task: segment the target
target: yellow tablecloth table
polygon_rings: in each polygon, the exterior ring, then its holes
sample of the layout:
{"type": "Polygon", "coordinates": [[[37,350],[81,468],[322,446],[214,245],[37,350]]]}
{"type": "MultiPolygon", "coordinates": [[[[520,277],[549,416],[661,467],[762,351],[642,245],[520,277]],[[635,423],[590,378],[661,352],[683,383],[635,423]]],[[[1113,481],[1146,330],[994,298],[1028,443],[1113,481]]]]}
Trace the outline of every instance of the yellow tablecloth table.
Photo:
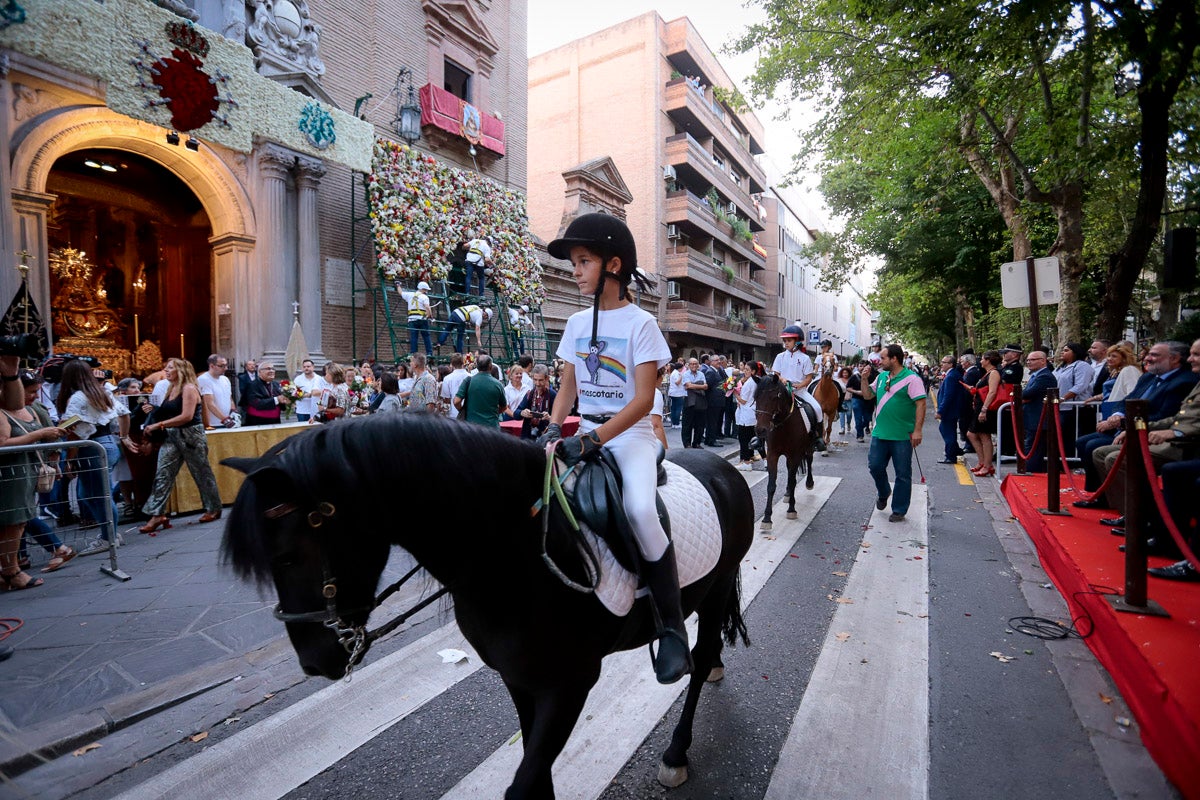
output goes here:
{"type": "MultiPolygon", "coordinates": [[[[289,437],[314,427],[306,423],[286,423],[277,425],[251,426],[233,429],[214,429],[206,432],[209,462],[213,470],[220,493],[222,504],[227,505],[234,501],[245,476],[239,471],[220,465],[221,460],[234,456],[249,457],[260,456],[271,447],[289,437]]],[[[166,513],[184,513],[202,510],[203,506],[199,492],[185,464],[179,471],[174,490],[167,504],[166,513]]]]}

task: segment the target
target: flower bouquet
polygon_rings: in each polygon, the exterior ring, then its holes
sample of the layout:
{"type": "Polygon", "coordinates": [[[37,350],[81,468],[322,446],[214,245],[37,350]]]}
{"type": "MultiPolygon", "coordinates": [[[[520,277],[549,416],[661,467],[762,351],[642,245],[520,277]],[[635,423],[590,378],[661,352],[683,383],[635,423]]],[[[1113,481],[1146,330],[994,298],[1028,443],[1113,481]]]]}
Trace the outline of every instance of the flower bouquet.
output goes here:
{"type": "Polygon", "coordinates": [[[348,391],[351,401],[351,414],[362,414],[369,413],[370,407],[370,403],[373,392],[371,385],[361,376],[356,376],[348,385],[348,391]]]}
{"type": "Polygon", "coordinates": [[[730,376],[723,382],[722,387],[726,397],[729,397],[739,390],[739,382],[736,376],[730,376]]]}
{"type": "Polygon", "coordinates": [[[305,396],[304,390],[289,381],[285,380],[280,383],[281,392],[280,397],[280,406],[282,416],[289,417],[295,413],[295,407],[297,402],[305,396]]]}

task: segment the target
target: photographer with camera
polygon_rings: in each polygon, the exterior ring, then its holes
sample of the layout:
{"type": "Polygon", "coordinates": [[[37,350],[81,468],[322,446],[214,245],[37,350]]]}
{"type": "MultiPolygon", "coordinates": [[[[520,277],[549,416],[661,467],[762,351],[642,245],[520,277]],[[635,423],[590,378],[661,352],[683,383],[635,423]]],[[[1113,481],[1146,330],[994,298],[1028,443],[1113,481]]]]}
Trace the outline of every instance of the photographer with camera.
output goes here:
{"type": "MultiPolygon", "coordinates": [[[[20,383],[20,354],[10,354],[6,348],[0,346],[0,387],[0,405],[4,410],[15,411],[25,407],[24,400],[24,391],[20,383]]],[[[0,345],[4,344],[3,340],[16,338],[18,337],[0,337],[0,345]]]]}

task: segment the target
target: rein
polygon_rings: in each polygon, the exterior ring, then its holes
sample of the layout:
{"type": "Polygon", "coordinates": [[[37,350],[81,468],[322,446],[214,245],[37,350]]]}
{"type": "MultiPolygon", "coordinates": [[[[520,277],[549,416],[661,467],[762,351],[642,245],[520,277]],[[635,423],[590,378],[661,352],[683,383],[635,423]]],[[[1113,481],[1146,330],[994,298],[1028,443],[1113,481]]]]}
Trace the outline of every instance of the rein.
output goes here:
{"type": "MultiPolygon", "coordinates": [[[[284,623],[297,622],[321,623],[336,634],[339,642],[350,656],[344,677],[349,678],[352,671],[362,659],[370,645],[393,631],[414,615],[437,600],[449,591],[444,587],[374,630],[368,631],[365,625],[349,625],[337,608],[337,579],[333,574],[326,548],[322,545],[323,576],[321,593],[327,602],[323,610],[307,612],[286,612],[278,602],[273,609],[274,618],[284,623]]],[[[422,569],[419,564],[380,593],[369,607],[363,606],[343,612],[347,615],[365,612],[369,615],[422,569]]],[[[319,528],[336,514],[336,508],[330,503],[322,501],[304,517],[312,529],[319,528]]],[[[263,515],[269,519],[279,519],[299,511],[298,505],[287,503],[271,507],[263,515]]]]}
{"type": "Polygon", "coordinates": [[[531,508],[531,516],[542,513],[541,557],[550,572],[569,588],[582,593],[594,593],[600,582],[600,566],[594,553],[584,544],[580,526],[571,509],[562,487],[562,482],[576,467],[570,467],[561,477],[558,473],[554,453],[558,442],[552,442],[546,445],[546,468],[544,476],[542,497],[531,508]],[[573,580],[562,571],[549,555],[547,549],[551,499],[552,493],[564,513],[573,533],[579,541],[580,550],[587,555],[592,579],[591,585],[581,584],[573,580]]]}

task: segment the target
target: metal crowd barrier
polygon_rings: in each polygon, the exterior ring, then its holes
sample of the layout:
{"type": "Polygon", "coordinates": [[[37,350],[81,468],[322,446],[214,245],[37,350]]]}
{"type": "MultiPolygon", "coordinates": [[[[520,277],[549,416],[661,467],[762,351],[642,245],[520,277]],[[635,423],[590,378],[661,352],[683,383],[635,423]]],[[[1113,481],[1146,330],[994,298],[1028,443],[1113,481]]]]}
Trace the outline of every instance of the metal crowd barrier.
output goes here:
{"type": "MultiPolygon", "coordinates": [[[[1074,464],[1082,463],[1074,451],[1074,444],[1080,437],[1096,430],[1096,425],[1100,420],[1100,404],[1077,401],[1065,401],[1060,403],[1060,408],[1064,411],[1073,411],[1069,415],[1061,414],[1060,423],[1070,421],[1071,427],[1069,439],[1067,430],[1062,431],[1064,446],[1068,447],[1071,454],[1065,457],[1068,462],[1074,464]],[[1085,413],[1088,410],[1092,410],[1095,418],[1085,413]]],[[[1016,458],[1012,440],[1012,411],[1014,404],[1009,402],[1004,404],[998,409],[996,450],[995,463],[999,472],[1003,462],[1015,462],[1016,458]]]]}
{"type": "Polygon", "coordinates": [[[124,582],[132,578],[119,568],[117,550],[120,539],[113,513],[111,476],[105,449],[99,442],[88,440],[66,441],[0,447],[0,497],[11,505],[0,508],[0,513],[23,508],[29,500],[20,500],[14,492],[25,492],[23,488],[10,491],[10,487],[18,483],[27,484],[32,495],[33,515],[26,523],[18,551],[29,556],[31,568],[54,557],[52,551],[61,544],[74,548],[76,557],[99,554],[108,556],[100,568],[103,573],[124,582]],[[10,457],[23,453],[41,453],[46,464],[57,463],[58,477],[51,491],[40,494],[36,492],[37,459],[28,467],[14,465],[10,457]],[[78,524],[59,526],[59,519],[69,513],[79,518],[78,524]],[[78,451],[67,472],[65,457],[67,449],[78,451]],[[78,468],[85,458],[95,465],[85,470],[78,468]],[[110,533],[106,543],[100,533],[107,529],[110,533]]]}

